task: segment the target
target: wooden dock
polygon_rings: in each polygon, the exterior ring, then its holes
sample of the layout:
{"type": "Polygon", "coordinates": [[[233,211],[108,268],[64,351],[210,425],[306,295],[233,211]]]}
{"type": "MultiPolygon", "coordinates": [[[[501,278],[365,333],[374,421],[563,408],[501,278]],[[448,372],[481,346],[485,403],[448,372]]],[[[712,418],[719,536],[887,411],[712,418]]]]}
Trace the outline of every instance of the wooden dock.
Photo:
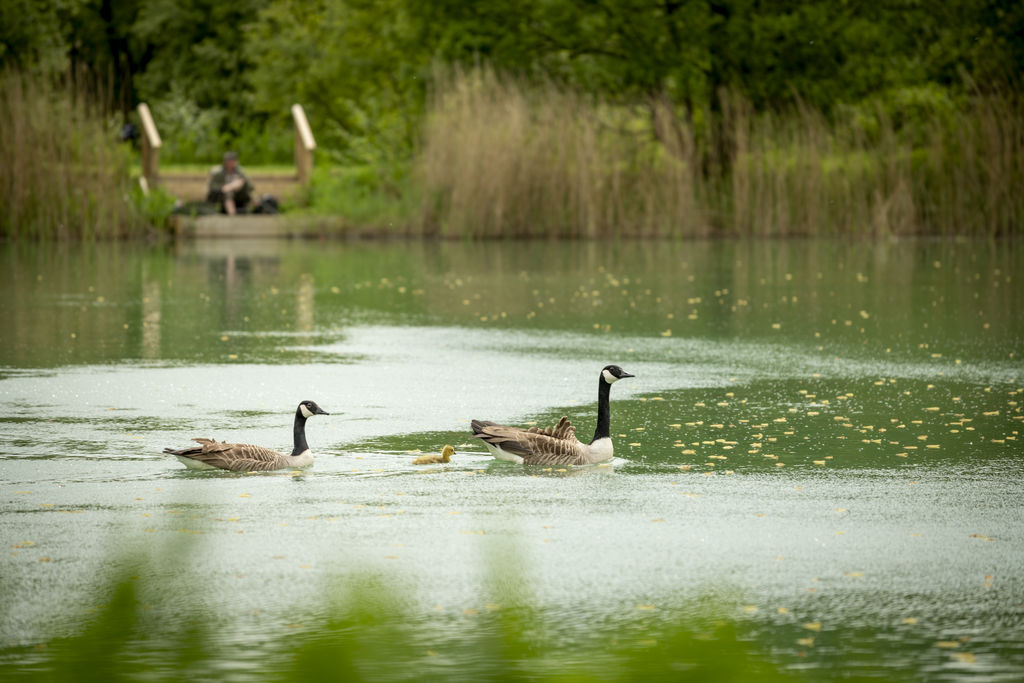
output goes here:
{"type": "Polygon", "coordinates": [[[258,214],[230,216],[221,214],[196,216],[180,215],[173,215],[171,223],[175,236],[182,238],[213,239],[233,238],[313,238],[344,235],[346,231],[344,218],[332,216],[313,216],[298,214],[282,214],[268,215],[258,214]]]}
{"type": "MultiPolygon", "coordinates": [[[[171,223],[175,235],[181,237],[311,237],[332,233],[337,234],[343,229],[341,217],[317,217],[283,214],[279,215],[208,215],[198,216],[178,215],[172,216],[171,223]]],[[[210,173],[160,173],[159,156],[162,143],[154,117],[147,104],[142,103],[137,107],[142,125],[142,175],[140,183],[144,191],[158,186],[184,202],[205,200],[210,173]]],[[[279,200],[292,200],[311,180],[316,144],[303,107],[296,103],[291,109],[294,126],[294,172],[248,174],[257,195],[273,195],[279,200]]]]}

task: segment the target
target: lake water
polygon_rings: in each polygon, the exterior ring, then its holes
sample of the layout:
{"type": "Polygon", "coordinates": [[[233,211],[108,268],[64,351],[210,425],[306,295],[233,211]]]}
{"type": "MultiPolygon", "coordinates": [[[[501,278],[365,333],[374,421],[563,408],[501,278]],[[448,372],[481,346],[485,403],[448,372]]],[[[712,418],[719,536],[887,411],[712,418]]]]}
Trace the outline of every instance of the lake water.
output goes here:
{"type": "Polygon", "coordinates": [[[566,657],[614,640],[642,640],[667,624],[702,618],[708,601],[780,670],[817,679],[856,675],[935,680],[1021,680],[1024,676],[1024,456],[1022,450],[1024,245],[1011,242],[905,242],[343,243],[238,241],[153,245],[0,245],[0,522],[6,551],[0,564],[0,666],[29,673],[46,667],[45,643],[74,633],[105,605],[103,582],[120,568],[135,567],[162,628],[188,623],[197,602],[216,622],[225,678],[259,678],[288,652],[287,639],[316,632],[329,616],[324,592],[374,575],[396,588],[404,618],[427,634],[425,671],[457,678],[466,657],[457,644],[481,617],[502,608],[502,585],[516,585],[545,620],[544,638],[566,657]],[[611,362],[636,375],[611,389],[615,461],[599,468],[531,468],[493,461],[467,431],[473,417],[524,426],[570,417],[583,437],[593,432],[598,371],[611,362]],[[193,472],[160,451],[206,436],[290,450],[292,415],[301,399],[313,399],[332,415],[310,420],[306,433],[317,459],[312,470],[251,475],[193,472]],[[457,450],[448,466],[413,466],[417,452],[437,452],[448,442],[457,450]]]}

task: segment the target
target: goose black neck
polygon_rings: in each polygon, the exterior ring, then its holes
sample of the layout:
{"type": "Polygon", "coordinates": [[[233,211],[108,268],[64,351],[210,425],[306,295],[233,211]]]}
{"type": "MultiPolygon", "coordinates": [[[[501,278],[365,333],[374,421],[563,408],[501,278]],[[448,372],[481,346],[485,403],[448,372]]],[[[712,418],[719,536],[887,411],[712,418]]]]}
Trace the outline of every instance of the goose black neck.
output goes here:
{"type": "Polygon", "coordinates": [[[610,411],[609,398],[611,385],[601,377],[599,381],[598,408],[598,416],[597,425],[593,441],[610,437],[610,411]]]}
{"type": "Polygon", "coordinates": [[[295,417],[293,430],[294,446],[291,456],[297,456],[309,449],[305,436],[305,428],[306,418],[302,413],[301,408],[297,408],[295,417]]]}

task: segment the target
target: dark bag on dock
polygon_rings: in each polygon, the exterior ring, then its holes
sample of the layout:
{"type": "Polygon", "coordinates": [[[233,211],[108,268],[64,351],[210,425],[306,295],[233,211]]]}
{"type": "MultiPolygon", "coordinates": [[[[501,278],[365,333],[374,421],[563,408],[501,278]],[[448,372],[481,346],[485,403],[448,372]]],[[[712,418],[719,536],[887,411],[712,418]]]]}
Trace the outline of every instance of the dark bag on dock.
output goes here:
{"type": "Polygon", "coordinates": [[[279,207],[278,200],[273,195],[264,195],[258,204],[253,208],[252,213],[257,214],[279,214],[279,207]]]}

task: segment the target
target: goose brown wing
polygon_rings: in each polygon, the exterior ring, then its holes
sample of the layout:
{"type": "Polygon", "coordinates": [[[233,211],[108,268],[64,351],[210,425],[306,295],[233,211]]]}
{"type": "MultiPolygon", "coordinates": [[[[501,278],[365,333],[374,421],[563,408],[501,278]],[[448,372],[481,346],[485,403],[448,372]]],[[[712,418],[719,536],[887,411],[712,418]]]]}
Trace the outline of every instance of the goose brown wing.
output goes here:
{"type": "Polygon", "coordinates": [[[473,438],[479,438],[492,445],[498,447],[507,452],[515,455],[524,456],[530,454],[524,437],[529,433],[519,428],[498,425],[492,422],[473,421],[472,425],[474,433],[473,438]]]}
{"type": "Polygon", "coordinates": [[[284,455],[273,450],[258,446],[247,444],[231,444],[203,438],[192,439],[202,447],[195,447],[181,454],[217,468],[234,471],[266,471],[279,469],[285,466],[284,455]]]}
{"type": "Polygon", "coordinates": [[[565,416],[555,426],[547,428],[533,427],[527,430],[499,425],[489,422],[473,421],[474,438],[479,438],[509,453],[522,457],[525,464],[555,465],[582,464],[586,462],[586,446],[575,437],[575,429],[565,416]]]}
{"type": "Polygon", "coordinates": [[[571,423],[566,416],[563,416],[557,424],[551,427],[545,428],[532,427],[526,431],[558,439],[567,439],[571,440],[575,439],[575,428],[571,423]]]}

